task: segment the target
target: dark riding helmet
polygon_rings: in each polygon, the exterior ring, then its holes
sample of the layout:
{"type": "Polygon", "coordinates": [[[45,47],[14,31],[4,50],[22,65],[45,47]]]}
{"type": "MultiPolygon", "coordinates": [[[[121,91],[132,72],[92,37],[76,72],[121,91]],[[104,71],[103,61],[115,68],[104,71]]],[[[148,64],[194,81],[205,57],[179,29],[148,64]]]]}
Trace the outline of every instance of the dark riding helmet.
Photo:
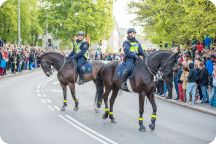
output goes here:
{"type": "Polygon", "coordinates": [[[127,30],[127,34],[132,33],[130,32],[135,32],[136,34],[136,30],[134,28],[130,28],[127,30]]]}
{"type": "Polygon", "coordinates": [[[81,31],[80,32],[79,30],[78,35],[80,35],[84,36],[85,34],[85,32],[81,31]]]}

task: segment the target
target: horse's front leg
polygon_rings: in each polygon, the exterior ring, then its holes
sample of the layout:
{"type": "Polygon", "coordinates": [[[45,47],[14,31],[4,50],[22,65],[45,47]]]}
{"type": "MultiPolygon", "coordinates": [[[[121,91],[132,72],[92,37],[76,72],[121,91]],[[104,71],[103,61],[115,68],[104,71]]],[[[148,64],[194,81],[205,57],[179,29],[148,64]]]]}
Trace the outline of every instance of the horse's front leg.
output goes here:
{"type": "Polygon", "coordinates": [[[113,106],[116,98],[118,94],[119,89],[116,87],[114,87],[112,93],[112,95],[110,99],[110,107],[109,118],[111,119],[111,123],[116,123],[115,119],[113,115],[113,106]]]}
{"type": "Polygon", "coordinates": [[[75,83],[69,83],[69,85],[72,97],[75,103],[74,111],[75,109],[77,111],[79,108],[79,102],[77,98],[76,99],[75,87],[75,83]]]}
{"type": "Polygon", "coordinates": [[[63,106],[61,107],[61,111],[65,111],[65,107],[67,107],[67,85],[61,83],[61,85],[63,92],[63,100],[64,98],[63,102],[63,106]]]}
{"type": "Polygon", "coordinates": [[[156,116],[157,118],[156,114],[157,110],[157,106],[155,102],[155,99],[153,91],[151,94],[147,95],[148,98],[152,106],[153,112],[151,116],[151,125],[150,123],[149,128],[153,131],[155,128],[156,116]]]}
{"type": "Polygon", "coordinates": [[[140,92],[142,93],[139,93],[139,115],[140,115],[138,119],[139,121],[139,127],[140,125],[139,131],[146,132],[146,129],[143,123],[144,117],[143,119],[144,108],[144,104],[145,96],[144,92],[140,92]]]}

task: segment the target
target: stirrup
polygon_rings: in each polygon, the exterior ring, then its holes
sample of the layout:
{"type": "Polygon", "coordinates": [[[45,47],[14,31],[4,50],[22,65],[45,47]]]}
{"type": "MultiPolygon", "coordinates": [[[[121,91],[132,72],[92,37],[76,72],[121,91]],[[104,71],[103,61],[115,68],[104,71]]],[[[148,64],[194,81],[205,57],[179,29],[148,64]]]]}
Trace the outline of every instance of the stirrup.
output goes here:
{"type": "Polygon", "coordinates": [[[79,78],[78,84],[80,85],[84,84],[84,80],[80,79],[79,78]]]}
{"type": "Polygon", "coordinates": [[[127,83],[125,82],[123,82],[121,86],[122,89],[127,89],[127,83]]]}

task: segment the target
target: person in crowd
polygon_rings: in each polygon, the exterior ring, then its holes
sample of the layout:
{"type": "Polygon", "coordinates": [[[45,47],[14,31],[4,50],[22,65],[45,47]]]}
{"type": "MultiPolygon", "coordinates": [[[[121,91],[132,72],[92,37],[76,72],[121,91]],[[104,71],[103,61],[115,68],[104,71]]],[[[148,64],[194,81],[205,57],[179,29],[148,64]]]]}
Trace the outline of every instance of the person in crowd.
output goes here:
{"type": "Polygon", "coordinates": [[[173,74],[174,86],[177,96],[176,95],[176,100],[180,99],[179,98],[179,94],[178,85],[178,72],[180,68],[178,64],[173,68],[173,74]]]}
{"type": "Polygon", "coordinates": [[[208,87],[208,72],[206,68],[205,67],[204,63],[202,62],[200,62],[199,66],[200,72],[197,78],[198,80],[198,85],[200,85],[202,93],[202,103],[207,103],[209,102],[208,87]]]}
{"type": "Polygon", "coordinates": [[[204,39],[204,44],[206,49],[210,49],[211,43],[212,41],[210,37],[208,36],[210,35],[206,35],[206,37],[204,39]]]}
{"type": "Polygon", "coordinates": [[[209,57],[211,56],[207,56],[206,65],[206,66],[209,76],[211,76],[213,71],[213,62],[211,58],[209,57]]]}
{"type": "Polygon", "coordinates": [[[182,84],[183,86],[183,81],[180,79],[182,75],[183,72],[182,63],[178,63],[179,67],[179,69],[177,75],[178,89],[179,96],[179,100],[183,102],[185,98],[184,99],[183,88],[182,84]]]}
{"type": "Polygon", "coordinates": [[[186,101],[186,90],[188,82],[188,80],[189,70],[187,66],[183,66],[183,72],[180,78],[180,79],[183,83],[182,82],[183,96],[184,99],[182,100],[186,101]]]}
{"type": "Polygon", "coordinates": [[[214,70],[212,74],[210,83],[211,87],[211,96],[210,103],[209,103],[211,107],[216,107],[216,65],[214,65],[214,70]]]}
{"type": "Polygon", "coordinates": [[[189,103],[190,99],[190,92],[192,96],[192,103],[190,104],[194,105],[195,103],[195,98],[197,85],[196,84],[197,72],[194,68],[194,64],[192,63],[189,64],[189,69],[188,82],[186,90],[186,102],[189,103]]]}

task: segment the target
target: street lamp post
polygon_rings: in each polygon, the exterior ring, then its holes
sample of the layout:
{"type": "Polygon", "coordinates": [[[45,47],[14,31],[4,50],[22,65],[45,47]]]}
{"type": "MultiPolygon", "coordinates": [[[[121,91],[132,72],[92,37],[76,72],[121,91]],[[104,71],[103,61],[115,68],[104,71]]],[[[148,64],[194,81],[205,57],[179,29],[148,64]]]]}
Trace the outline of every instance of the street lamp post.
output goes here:
{"type": "Polygon", "coordinates": [[[22,45],[21,44],[21,37],[20,24],[20,0],[18,0],[18,46],[22,45]]]}

